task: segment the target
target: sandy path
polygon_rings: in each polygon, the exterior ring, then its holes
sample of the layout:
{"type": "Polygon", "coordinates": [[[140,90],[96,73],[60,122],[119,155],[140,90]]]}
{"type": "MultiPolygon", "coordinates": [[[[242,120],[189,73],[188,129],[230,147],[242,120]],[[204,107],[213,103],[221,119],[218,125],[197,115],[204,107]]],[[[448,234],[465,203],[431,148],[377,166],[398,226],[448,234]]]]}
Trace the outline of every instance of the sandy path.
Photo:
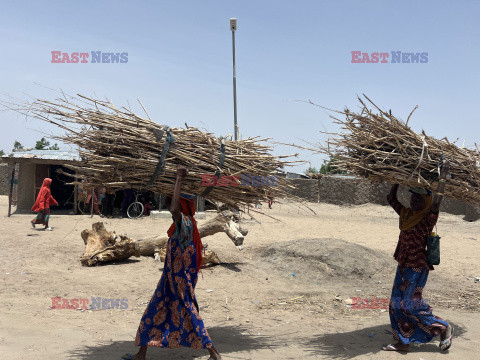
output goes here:
{"type": "MultiPolygon", "coordinates": [[[[218,234],[206,239],[211,249],[215,250],[226,264],[204,272],[197,286],[198,302],[213,341],[226,359],[360,359],[364,358],[395,359],[400,355],[378,351],[381,344],[390,341],[388,314],[379,310],[355,310],[334,299],[362,295],[388,296],[394,274],[387,270],[378,273],[381,284],[375,285],[338,278],[319,279],[308,271],[291,276],[295,269],[285,267],[285,271],[273,268],[260,255],[269,244],[311,238],[335,238],[362,245],[380,252],[390,257],[395,247],[398,234],[397,217],[389,208],[371,205],[344,207],[325,204],[310,204],[318,216],[291,207],[275,204],[269,213],[284,223],[260,216],[261,224],[251,221],[246,226],[250,231],[245,243],[246,251],[238,252],[226,235],[218,234]]],[[[10,359],[119,359],[122,354],[135,350],[132,342],[141,316],[159,279],[161,266],[150,258],[133,259],[120,264],[91,268],[80,267],[79,259],[84,247],[79,233],[99,219],[85,216],[52,216],[53,232],[34,231],[27,226],[31,216],[17,215],[6,219],[6,197],[0,197],[0,242],[2,246],[0,257],[0,353],[10,359]],[[70,299],[98,297],[128,300],[128,309],[86,310],[50,310],[52,296],[70,299]]],[[[446,294],[436,299],[435,313],[454,322],[458,334],[448,357],[452,359],[476,359],[480,344],[480,316],[478,300],[467,299],[471,307],[477,300],[476,309],[458,310],[465,302],[464,293],[479,294],[480,285],[471,277],[480,276],[478,223],[464,223],[459,216],[441,214],[437,230],[442,236],[442,264],[431,275],[425,295],[446,294]]],[[[138,220],[113,219],[105,221],[107,228],[136,238],[165,232],[170,221],[145,218],[138,220]]],[[[203,351],[150,349],[150,359],[189,359],[193,357],[208,358],[203,351]]],[[[441,356],[435,343],[418,347],[401,359],[435,359],[441,356]]]]}

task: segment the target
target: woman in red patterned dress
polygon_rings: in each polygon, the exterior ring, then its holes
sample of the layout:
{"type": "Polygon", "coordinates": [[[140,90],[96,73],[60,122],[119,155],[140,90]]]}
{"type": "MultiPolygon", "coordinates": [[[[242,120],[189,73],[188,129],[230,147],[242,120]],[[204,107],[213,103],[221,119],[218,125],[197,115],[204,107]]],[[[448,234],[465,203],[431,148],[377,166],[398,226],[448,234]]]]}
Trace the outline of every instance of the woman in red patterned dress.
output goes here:
{"type": "Polygon", "coordinates": [[[449,349],[452,343],[453,327],[446,321],[432,314],[432,310],[422,298],[422,292],[427,280],[429,271],[434,269],[432,265],[428,263],[426,256],[426,242],[438,219],[440,204],[442,200],[449,167],[448,162],[441,169],[438,189],[433,198],[426,189],[412,189],[410,208],[404,207],[397,199],[398,184],[395,184],[387,198],[389,203],[400,216],[400,237],[394,255],[398,263],[397,271],[390,300],[389,311],[393,337],[396,343],[385,346],[382,350],[391,351],[408,351],[411,343],[427,343],[434,337],[440,335],[440,350],[445,351],[449,349]]]}

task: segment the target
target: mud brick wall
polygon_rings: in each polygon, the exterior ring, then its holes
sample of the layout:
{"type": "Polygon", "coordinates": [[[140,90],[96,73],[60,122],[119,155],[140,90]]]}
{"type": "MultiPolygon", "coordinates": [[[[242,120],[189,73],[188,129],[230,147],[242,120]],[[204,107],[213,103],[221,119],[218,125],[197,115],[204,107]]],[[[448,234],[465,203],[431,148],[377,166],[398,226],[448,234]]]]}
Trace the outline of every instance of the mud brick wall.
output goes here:
{"type": "Polygon", "coordinates": [[[289,179],[296,187],[296,189],[292,191],[292,195],[293,195],[310,202],[319,202],[319,186],[318,181],[320,180],[314,179],[289,179]]]}
{"type": "MultiPolygon", "coordinates": [[[[392,186],[386,183],[373,183],[365,180],[345,177],[324,176],[319,179],[291,179],[292,183],[298,188],[291,193],[310,202],[321,202],[339,205],[359,205],[369,203],[381,205],[388,205],[386,197],[392,186]]],[[[464,215],[464,220],[473,221],[480,219],[480,208],[451,199],[445,198],[441,207],[441,211],[456,215],[464,215]]],[[[400,187],[399,194],[399,200],[406,205],[409,203],[410,194],[406,187],[400,187]]]]}
{"type": "Polygon", "coordinates": [[[9,195],[10,183],[12,167],[8,166],[8,164],[1,164],[0,162],[0,195],[9,195]]]}

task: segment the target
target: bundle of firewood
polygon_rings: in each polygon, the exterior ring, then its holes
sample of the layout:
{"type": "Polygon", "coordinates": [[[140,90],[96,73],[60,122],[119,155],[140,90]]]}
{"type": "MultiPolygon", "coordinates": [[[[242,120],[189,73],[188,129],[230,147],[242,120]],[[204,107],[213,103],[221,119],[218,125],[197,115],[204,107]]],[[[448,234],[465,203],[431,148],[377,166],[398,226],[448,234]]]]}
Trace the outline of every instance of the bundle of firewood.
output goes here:
{"type": "Polygon", "coordinates": [[[480,153],[478,147],[474,150],[458,146],[446,138],[439,140],[427,135],[424,131],[419,135],[409,127],[408,123],[413,111],[405,122],[392,115],[390,111],[383,111],[365,96],[367,101],[359,100],[362,106],[360,112],[353,112],[347,109],[335,112],[342,115],[342,118],[331,116],[341,127],[343,131],[333,134],[333,138],[325,144],[319,144],[317,150],[330,156],[331,161],[330,165],[340,171],[377,181],[384,181],[390,183],[398,183],[406,186],[421,187],[436,191],[438,184],[439,169],[446,159],[450,162],[451,178],[445,188],[445,195],[454,199],[476,205],[480,204],[480,153]]]}
{"type": "Polygon", "coordinates": [[[285,178],[277,175],[284,167],[302,161],[291,161],[293,155],[275,156],[271,154],[272,149],[267,143],[267,139],[251,138],[235,141],[228,138],[219,138],[195,128],[170,128],[152,121],[145,110],[147,118],[142,117],[123,107],[118,109],[110,101],[102,101],[79,95],[75,97],[68,96],[52,101],[38,99],[30,104],[17,105],[15,109],[28,115],[56,125],[66,131],[64,135],[54,138],[79,147],[81,163],[66,166],[75,171],[78,183],[84,182],[90,185],[119,189],[132,188],[142,190],[146,189],[165,194],[171,194],[174,187],[177,165],[182,164],[188,168],[189,174],[185,180],[182,191],[189,194],[202,195],[212,200],[221,202],[237,208],[268,200],[269,193],[277,198],[290,197],[290,189],[295,188],[285,178]]]}

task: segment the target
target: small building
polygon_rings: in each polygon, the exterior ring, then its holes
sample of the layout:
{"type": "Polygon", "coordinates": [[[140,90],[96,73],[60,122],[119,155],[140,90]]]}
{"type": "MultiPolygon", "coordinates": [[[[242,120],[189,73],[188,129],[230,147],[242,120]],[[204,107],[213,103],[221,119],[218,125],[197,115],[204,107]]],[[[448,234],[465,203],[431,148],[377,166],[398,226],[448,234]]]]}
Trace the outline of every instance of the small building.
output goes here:
{"type": "Polygon", "coordinates": [[[66,184],[73,181],[73,178],[58,172],[58,169],[71,174],[73,172],[64,166],[81,160],[78,152],[73,151],[51,150],[31,150],[29,151],[15,152],[1,157],[0,162],[9,164],[10,174],[9,184],[15,184],[15,186],[10,186],[12,190],[9,195],[9,201],[10,207],[16,203],[16,212],[21,213],[30,212],[40,189],[42,185],[43,180],[48,177],[53,179],[51,189],[53,197],[59,202],[59,206],[54,209],[76,211],[76,205],[77,199],[75,186],[66,184]]]}
{"type": "Polygon", "coordinates": [[[286,171],[285,176],[288,179],[309,179],[310,177],[304,174],[299,173],[287,172],[286,171]]]}
{"type": "MultiPolygon", "coordinates": [[[[77,214],[77,211],[83,214],[85,210],[84,198],[86,194],[80,186],[67,185],[75,180],[73,171],[65,167],[65,165],[78,163],[81,159],[78,152],[57,150],[30,150],[28,151],[16,152],[0,157],[0,163],[8,164],[7,169],[1,168],[0,174],[6,173],[8,178],[7,184],[2,183],[1,190],[7,185],[9,198],[9,217],[11,213],[12,206],[16,206],[15,213],[30,213],[44,179],[48,177],[52,179],[51,191],[53,196],[60,205],[52,208],[53,213],[59,211],[77,214]],[[72,176],[64,175],[69,172],[72,176]]],[[[123,191],[119,190],[115,199],[114,209],[122,208],[123,191]]],[[[205,205],[204,198],[198,196],[196,200],[197,212],[204,211],[205,205]]],[[[160,194],[155,194],[157,204],[161,206],[160,194]]]]}

